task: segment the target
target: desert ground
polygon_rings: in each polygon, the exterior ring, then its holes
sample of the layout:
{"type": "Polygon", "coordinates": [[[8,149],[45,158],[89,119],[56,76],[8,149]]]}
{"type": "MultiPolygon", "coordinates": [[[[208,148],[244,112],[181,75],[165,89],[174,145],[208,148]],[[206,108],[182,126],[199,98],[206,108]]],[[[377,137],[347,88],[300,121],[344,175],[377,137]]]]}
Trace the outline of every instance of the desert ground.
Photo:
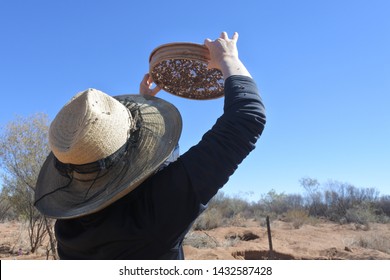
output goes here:
{"type": "MultiPolygon", "coordinates": [[[[271,223],[271,239],[273,251],[269,251],[270,245],[266,226],[256,221],[251,220],[246,222],[244,226],[234,227],[221,227],[205,231],[191,231],[185,239],[184,248],[186,259],[197,260],[268,259],[294,259],[298,260],[307,259],[312,260],[316,259],[355,260],[390,260],[390,224],[372,224],[365,226],[354,224],[346,224],[342,225],[325,221],[320,221],[315,224],[305,224],[298,228],[294,228],[292,224],[281,220],[276,220],[271,223]]],[[[19,222],[10,222],[0,223],[0,259],[47,259],[47,244],[43,244],[35,254],[29,253],[27,227],[19,222]]]]}

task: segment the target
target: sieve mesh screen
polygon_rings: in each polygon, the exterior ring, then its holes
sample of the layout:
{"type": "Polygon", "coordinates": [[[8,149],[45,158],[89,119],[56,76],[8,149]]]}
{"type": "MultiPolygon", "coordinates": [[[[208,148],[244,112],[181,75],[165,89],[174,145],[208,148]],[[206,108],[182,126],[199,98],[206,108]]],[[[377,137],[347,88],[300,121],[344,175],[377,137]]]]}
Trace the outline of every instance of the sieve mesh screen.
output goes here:
{"type": "Polygon", "coordinates": [[[151,75],[154,83],[164,90],[175,95],[186,98],[202,100],[213,99],[223,96],[224,92],[224,80],[221,71],[217,69],[207,69],[207,63],[199,60],[181,59],[165,59],[155,64],[151,70],[151,75]]]}

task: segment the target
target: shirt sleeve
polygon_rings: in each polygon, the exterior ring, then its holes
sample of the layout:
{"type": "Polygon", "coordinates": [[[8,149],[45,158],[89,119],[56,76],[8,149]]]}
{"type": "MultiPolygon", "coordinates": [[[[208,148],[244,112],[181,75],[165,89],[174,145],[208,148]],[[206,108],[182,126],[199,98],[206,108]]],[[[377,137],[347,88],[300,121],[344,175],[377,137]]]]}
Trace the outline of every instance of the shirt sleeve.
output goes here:
{"type": "Polygon", "coordinates": [[[262,100],[258,92],[258,88],[252,78],[244,76],[231,76],[225,80],[225,92],[224,113],[217,121],[213,127],[202,137],[201,141],[186,152],[181,158],[188,175],[193,189],[202,203],[206,204],[227,181],[247,155],[255,148],[255,144],[262,132],[266,123],[265,110],[262,100]]]}

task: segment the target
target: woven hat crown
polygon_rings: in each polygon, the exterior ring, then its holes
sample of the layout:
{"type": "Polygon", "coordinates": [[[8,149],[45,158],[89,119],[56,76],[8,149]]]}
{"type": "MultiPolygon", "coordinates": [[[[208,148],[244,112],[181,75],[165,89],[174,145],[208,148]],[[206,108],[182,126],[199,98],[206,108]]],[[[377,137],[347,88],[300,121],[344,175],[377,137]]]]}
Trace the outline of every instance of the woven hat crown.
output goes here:
{"type": "Polygon", "coordinates": [[[97,161],[112,154],[125,144],[128,138],[133,121],[128,109],[117,100],[106,94],[96,89],[89,89],[75,95],[61,110],[50,125],[49,134],[49,144],[52,151],[55,156],[60,162],[80,165],[97,161]]]}

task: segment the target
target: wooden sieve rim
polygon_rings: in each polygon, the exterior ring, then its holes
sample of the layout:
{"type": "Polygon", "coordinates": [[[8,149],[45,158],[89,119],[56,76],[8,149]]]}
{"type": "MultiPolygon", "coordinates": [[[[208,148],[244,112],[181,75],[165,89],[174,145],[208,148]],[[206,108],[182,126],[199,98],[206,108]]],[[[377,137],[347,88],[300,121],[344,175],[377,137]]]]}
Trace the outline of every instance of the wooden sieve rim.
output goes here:
{"type": "Polygon", "coordinates": [[[197,44],[193,43],[180,42],[178,43],[172,43],[164,44],[154,49],[151,53],[149,60],[150,69],[153,69],[154,65],[165,60],[174,59],[178,59],[197,60],[202,61],[208,63],[210,60],[210,54],[208,48],[204,45],[197,44]]]}

